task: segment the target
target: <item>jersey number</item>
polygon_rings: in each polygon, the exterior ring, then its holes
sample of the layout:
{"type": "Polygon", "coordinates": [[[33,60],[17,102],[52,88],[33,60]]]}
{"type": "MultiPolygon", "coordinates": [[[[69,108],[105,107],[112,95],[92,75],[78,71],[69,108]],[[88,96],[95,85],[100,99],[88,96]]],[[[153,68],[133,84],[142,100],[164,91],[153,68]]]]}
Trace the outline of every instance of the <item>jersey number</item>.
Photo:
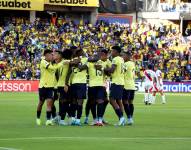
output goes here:
{"type": "Polygon", "coordinates": [[[103,72],[99,70],[96,69],[96,76],[102,76],[103,74],[103,72]]]}

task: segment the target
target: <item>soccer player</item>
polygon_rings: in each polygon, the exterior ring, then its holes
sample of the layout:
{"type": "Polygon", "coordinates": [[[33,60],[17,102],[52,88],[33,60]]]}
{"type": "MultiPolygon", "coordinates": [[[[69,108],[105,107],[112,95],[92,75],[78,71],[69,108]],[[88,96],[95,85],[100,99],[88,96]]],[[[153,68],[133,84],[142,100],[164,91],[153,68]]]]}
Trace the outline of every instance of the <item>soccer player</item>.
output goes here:
{"type": "Polygon", "coordinates": [[[111,74],[111,79],[110,96],[110,102],[117,115],[119,119],[118,125],[120,126],[124,126],[126,122],[125,118],[123,116],[123,110],[122,105],[123,107],[122,100],[124,84],[124,61],[122,57],[120,57],[121,49],[119,46],[113,46],[112,49],[112,58],[113,58],[111,67],[105,69],[105,73],[106,72],[111,74]]]}
{"type": "Polygon", "coordinates": [[[157,83],[156,74],[152,69],[153,67],[150,63],[147,67],[147,68],[144,72],[144,79],[145,85],[144,83],[145,89],[145,97],[144,101],[147,106],[148,104],[151,105],[152,103],[152,95],[153,85],[157,83]]]}
{"type": "Polygon", "coordinates": [[[61,51],[56,51],[55,54],[56,56],[54,57],[58,58],[56,60],[57,63],[65,64],[63,65],[57,69],[56,76],[57,81],[57,85],[59,96],[59,114],[61,118],[58,123],[60,124],[58,125],[64,125],[62,126],[68,125],[65,121],[66,114],[69,110],[69,103],[67,97],[68,88],[68,84],[69,76],[68,77],[69,69],[69,62],[71,58],[72,54],[71,51],[66,49],[67,50],[61,51]],[[64,58],[64,59],[61,58],[65,57],[64,58]]]}
{"type": "Polygon", "coordinates": [[[87,60],[89,60],[85,57],[84,52],[82,49],[78,49],[77,51],[76,49],[76,57],[78,58],[74,58],[75,61],[75,59],[79,60],[79,63],[76,65],[72,67],[71,84],[72,96],[75,103],[72,103],[70,108],[71,110],[72,119],[72,123],[70,124],[74,125],[81,126],[81,121],[80,121],[82,114],[83,106],[83,102],[85,98],[86,100],[87,82],[87,60]],[[76,109],[77,111],[77,117],[76,114],[76,109]]]}
{"type": "Polygon", "coordinates": [[[126,52],[128,53],[124,53],[123,56],[125,62],[124,67],[125,65],[125,72],[124,76],[125,80],[125,84],[123,94],[123,103],[124,109],[126,113],[128,120],[128,125],[132,125],[133,123],[134,104],[133,103],[135,92],[135,64],[132,60],[132,59],[131,55],[132,56],[130,52],[126,52]]]}
{"type": "Polygon", "coordinates": [[[41,125],[41,121],[40,119],[42,107],[44,103],[45,99],[47,104],[46,116],[47,120],[46,123],[47,127],[49,125],[53,125],[52,121],[51,120],[51,113],[53,101],[53,93],[55,77],[55,74],[57,67],[53,66],[52,63],[53,59],[53,55],[51,50],[45,50],[44,53],[44,59],[42,59],[40,65],[41,75],[39,87],[39,102],[37,108],[37,119],[36,121],[37,125],[41,125]]]}
{"type": "Polygon", "coordinates": [[[156,93],[159,92],[162,98],[162,104],[166,104],[166,101],[165,96],[163,90],[163,84],[162,73],[160,69],[159,71],[159,67],[155,65],[154,67],[154,71],[156,72],[157,81],[157,85],[156,83],[153,88],[154,88],[153,95],[153,103],[155,103],[156,97],[156,93]]]}

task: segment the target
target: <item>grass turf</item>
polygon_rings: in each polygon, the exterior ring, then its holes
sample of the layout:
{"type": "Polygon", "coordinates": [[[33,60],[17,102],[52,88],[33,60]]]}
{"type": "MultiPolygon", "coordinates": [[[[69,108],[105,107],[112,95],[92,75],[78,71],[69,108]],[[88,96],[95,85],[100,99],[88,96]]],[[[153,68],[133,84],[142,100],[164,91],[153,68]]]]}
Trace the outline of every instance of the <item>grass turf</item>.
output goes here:
{"type": "MultiPolygon", "coordinates": [[[[51,149],[60,150],[95,150],[99,149],[110,150],[128,150],[126,149],[135,150],[147,150],[152,149],[159,150],[163,149],[168,150],[189,150],[191,142],[191,132],[190,128],[191,122],[190,115],[191,117],[191,100],[189,95],[168,95],[166,96],[168,104],[164,105],[160,104],[160,98],[157,99],[157,104],[150,106],[146,106],[142,104],[143,95],[137,94],[135,100],[135,111],[134,118],[135,124],[132,126],[118,127],[112,126],[117,122],[117,118],[110,106],[107,109],[105,117],[111,124],[111,125],[103,127],[81,126],[83,127],[63,127],[57,126],[47,127],[43,125],[39,127],[35,125],[36,111],[36,107],[38,100],[38,95],[35,93],[0,93],[0,150],[13,148],[23,150],[53,150],[51,149]]],[[[45,113],[43,110],[42,117],[42,121],[45,122],[45,113]]],[[[82,119],[83,122],[84,117],[82,119]]]]}

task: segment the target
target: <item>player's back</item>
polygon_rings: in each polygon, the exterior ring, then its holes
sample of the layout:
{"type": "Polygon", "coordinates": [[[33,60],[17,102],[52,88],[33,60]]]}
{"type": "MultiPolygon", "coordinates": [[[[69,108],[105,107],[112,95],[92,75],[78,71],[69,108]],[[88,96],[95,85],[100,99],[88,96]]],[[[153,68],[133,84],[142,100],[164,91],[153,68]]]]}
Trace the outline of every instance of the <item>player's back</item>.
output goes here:
{"type": "Polygon", "coordinates": [[[145,82],[153,82],[156,77],[156,73],[152,70],[148,69],[149,70],[145,70],[144,73],[145,78],[145,82]]]}
{"type": "Polygon", "coordinates": [[[157,79],[160,84],[162,84],[163,80],[162,82],[162,74],[161,70],[157,70],[156,73],[157,79]]]}

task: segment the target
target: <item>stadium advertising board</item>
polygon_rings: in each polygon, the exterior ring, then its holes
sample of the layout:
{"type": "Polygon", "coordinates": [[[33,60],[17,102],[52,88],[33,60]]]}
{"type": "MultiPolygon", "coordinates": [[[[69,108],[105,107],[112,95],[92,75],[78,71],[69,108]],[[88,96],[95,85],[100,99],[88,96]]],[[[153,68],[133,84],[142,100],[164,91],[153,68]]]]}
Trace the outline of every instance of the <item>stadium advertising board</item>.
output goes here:
{"type": "MultiPolygon", "coordinates": [[[[32,81],[20,80],[9,80],[11,81],[5,80],[0,80],[0,92],[37,92],[38,90],[39,81],[37,80],[32,81]]],[[[187,93],[191,92],[191,82],[164,82],[164,92],[183,93],[187,93]]],[[[141,82],[136,82],[136,90],[139,92],[144,92],[144,82],[142,85],[141,82]]],[[[106,85],[108,90],[109,92],[109,83],[106,85]]]]}
{"type": "Polygon", "coordinates": [[[7,81],[9,80],[3,81],[4,80],[0,81],[0,92],[37,92],[38,90],[39,81],[34,81],[20,80],[16,80],[12,81],[14,80],[7,81]]]}
{"type": "Polygon", "coordinates": [[[13,10],[30,10],[43,11],[44,9],[44,0],[0,0],[0,9],[13,10]]]}
{"type": "MultiPolygon", "coordinates": [[[[168,92],[179,93],[187,93],[191,92],[191,82],[164,82],[163,88],[164,92],[168,92]]],[[[144,92],[144,82],[142,85],[141,82],[136,82],[136,87],[137,91],[142,92],[144,92]]]]}
{"type": "Polygon", "coordinates": [[[99,0],[45,0],[45,4],[53,5],[57,5],[70,6],[75,6],[90,7],[99,7],[99,0]]]}

